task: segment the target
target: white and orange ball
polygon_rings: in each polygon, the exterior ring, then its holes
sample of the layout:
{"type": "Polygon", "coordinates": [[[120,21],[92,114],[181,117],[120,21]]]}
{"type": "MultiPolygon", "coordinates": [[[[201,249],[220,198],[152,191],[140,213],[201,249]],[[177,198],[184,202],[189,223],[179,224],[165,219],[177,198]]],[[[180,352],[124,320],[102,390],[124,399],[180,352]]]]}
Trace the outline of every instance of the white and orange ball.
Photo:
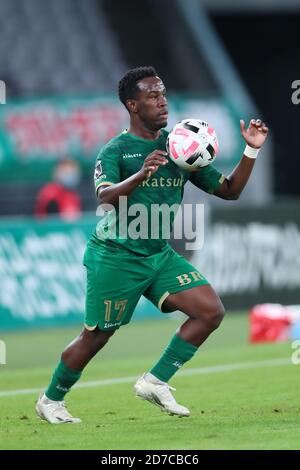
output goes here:
{"type": "Polygon", "coordinates": [[[174,126],[167,139],[167,150],[171,159],[180,167],[189,171],[195,171],[212,163],[215,159],[219,149],[217,136],[215,130],[211,127],[205,121],[197,119],[185,119],[174,126]]]}

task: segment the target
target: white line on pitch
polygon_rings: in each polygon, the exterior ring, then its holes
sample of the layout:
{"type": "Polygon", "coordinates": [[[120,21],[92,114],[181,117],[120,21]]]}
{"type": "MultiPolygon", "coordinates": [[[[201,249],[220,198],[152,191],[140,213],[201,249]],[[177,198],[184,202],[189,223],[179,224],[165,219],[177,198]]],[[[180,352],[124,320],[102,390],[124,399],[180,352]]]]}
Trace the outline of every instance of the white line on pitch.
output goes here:
{"type": "MultiPolygon", "coordinates": [[[[280,358],[278,359],[273,359],[253,362],[235,363],[212,366],[197,368],[192,368],[177,372],[179,373],[175,376],[186,376],[224,372],[228,372],[237,370],[279,366],[288,364],[292,364],[290,358],[280,358]]],[[[130,377],[123,377],[83,382],[74,386],[74,388],[82,388],[99,387],[109,385],[124,383],[134,383],[138,377],[132,376],[130,377]]],[[[35,394],[40,392],[46,388],[42,388],[20,389],[16,390],[0,391],[0,397],[11,397],[19,395],[35,394]]]]}

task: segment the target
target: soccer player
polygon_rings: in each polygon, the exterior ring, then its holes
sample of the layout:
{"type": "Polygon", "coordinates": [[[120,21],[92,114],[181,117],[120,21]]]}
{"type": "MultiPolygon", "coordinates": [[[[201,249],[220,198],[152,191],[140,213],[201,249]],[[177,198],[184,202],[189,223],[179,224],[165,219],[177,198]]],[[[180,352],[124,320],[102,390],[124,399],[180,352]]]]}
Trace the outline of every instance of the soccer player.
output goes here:
{"type": "Polygon", "coordinates": [[[133,220],[130,209],[136,202],[149,208],[164,203],[170,206],[181,201],[184,185],[188,180],[202,190],[224,199],[237,199],[244,188],[252,171],[258,151],[267,137],[268,129],[260,119],[252,119],[247,129],[241,120],[241,133],[247,145],[241,160],[229,176],[225,177],[211,165],[191,173],[182,170],[169,159],[166,150],[168,109],[165,86],[153,67],[144,66],[128,71],[119,83],[119,98],[129,112],[130,127],[105,145],[98,155],[95,172],[95,186],[98,199],[102,205],[107,204],[116,211],[109,210],[99,223],[87,246],[84,257],[84,264],[87,270],[87,282],[85,326],[81,333],[63,352],[48,388],[39,398],[36,405],[37,414],[50,423],[81,422],[69,413],[64,402],[65,395],[79,379],[83,370],[95,354],[103,347],[120,326],[129,323],[139,298],[143,295],[163,312],[179,310],[185,313],[186,319],[174,335],[156,364],[139,378],[134,386],[136,395],[154,404],[171,415],[189,416],[189,409],[177,403],[171,392],[168,382],[181,366],[191,359],[201,345],[220,324],[224,315],[224,309],[221,301],[207,280],[196,268],[173,250],[164,238],[142,238],[130,237],[113,230],[126,220],[128,224],[133,220]],[[124,215],[120,209],[120,196],[127,197],[128,213],[124,215]]]}

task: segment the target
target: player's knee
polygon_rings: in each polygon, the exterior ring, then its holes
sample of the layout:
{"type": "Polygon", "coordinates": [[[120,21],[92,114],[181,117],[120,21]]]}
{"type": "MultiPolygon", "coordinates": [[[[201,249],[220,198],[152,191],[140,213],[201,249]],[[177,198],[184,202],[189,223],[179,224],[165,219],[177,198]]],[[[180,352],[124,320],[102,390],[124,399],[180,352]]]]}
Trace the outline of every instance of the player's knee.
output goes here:
{"type": "Polygon", "coordinates": [[[83,344],[89,349],[91,355],[94,355],[104,347],[108,341],[111,336],[113,335],[114,331],[103,331],[97,328],[96,329],[92,331],[84,330],[80,335],[82,343],[83,344]]]}
{"type": "Polygon", "coordinates": [[[221,302],[214,306],[209,315],[206,316],[206,321],[211,330],[212,331],[218,328],[221,323],[223,319],[225,314],[225,310],[223,305],[221,302]]]}
{"type": "Polygon", "coordinates": [[[98,329],[94,331],[95,334],[93,342],[93,346],[96,351],[98,351],[104,347],[109,340],[112,335],[113,335],[115,331],[103,331],[98,329]]]}

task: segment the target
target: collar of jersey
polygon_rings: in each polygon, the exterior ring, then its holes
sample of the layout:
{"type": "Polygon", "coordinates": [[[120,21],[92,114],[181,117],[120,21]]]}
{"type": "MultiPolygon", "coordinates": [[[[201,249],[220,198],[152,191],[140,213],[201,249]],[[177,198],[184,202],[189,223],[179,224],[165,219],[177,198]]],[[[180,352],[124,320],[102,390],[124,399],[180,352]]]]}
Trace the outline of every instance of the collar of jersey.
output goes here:
{"type": "Polygon", "coordinates": [[[153,140],[143,138],[135,135],[129,132],[128,129],[126,129],[121,133],[124,135],[126,135],[134,139],[147,143],[155,143],[159,141],[163,136],[163,132],[161,130],[161,134],[157,139],[153,140]]]}

